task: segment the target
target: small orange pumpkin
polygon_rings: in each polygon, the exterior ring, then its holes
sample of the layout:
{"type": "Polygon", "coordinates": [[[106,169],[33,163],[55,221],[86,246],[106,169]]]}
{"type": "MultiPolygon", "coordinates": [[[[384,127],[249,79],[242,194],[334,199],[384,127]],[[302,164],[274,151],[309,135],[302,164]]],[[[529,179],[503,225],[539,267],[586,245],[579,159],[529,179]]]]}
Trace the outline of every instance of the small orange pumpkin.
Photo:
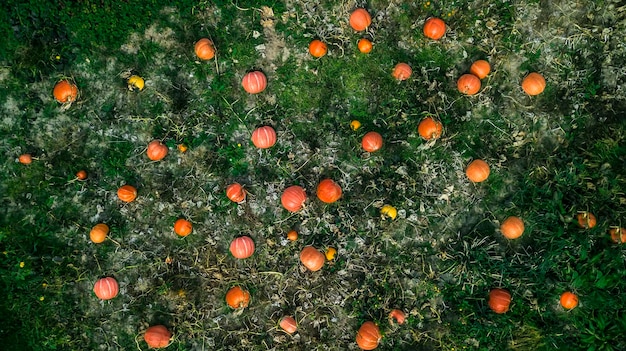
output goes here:
{"type": "Polygon", "coordinates": [[[165,326],[161,325],[155,325],[150,327],[146,330],[144,335],[144,339],[150,348],[161,348],[166,347],[169,345],[172,334],[165,326]]]}
{"type": "Polygon", "coordinates": [[[202,38],[195,43],[194,51],[198,58],[202,60],[209,60],[215,57],[215,49],[212,41],[206,38],[202,38]]]}
{"type": "Polygon", "coordinates": [[[490,173],[490,169],[488,164],[484,161],[480,159],[476,159],[469,164],[466,169],[466,175],[470,181],[478,183],[483,181],[487,179],[490,173]]]}
{"type": "Polygon", "coordinates": [[[457,87],[459,92],[466,95],[473,95],[479,92],[481,85],[480,79],[476,76],[472,74],[464,74],[457,80],[457,87]]]}
{"type": "Polygon", "coordinates": [[[425,36],[429,38],[434,40],[438,40],[442,38],[446,31],[446,24],[441,18],[431,17],[425,21],[423,28],[423,32],[425,36]]]}
{"type": "Polygon", "coordinates": [[[124,185],[117,190],[117,194],[119,199],[124,202],[129,203],[135,200],[137,196],[137,189],[134,187],[130,185],[124,185]]]}
{"type": "Polygon", "coordinates": [[[363,8],[356,8],[351,14],[349,20],[350,26],[356,31],[362,31],[366,29],[371,23],[371,17],[368,11],[363,8]]]}
{"type": "Polygon", "coordinates": [[[21,155],[18,158],[19,163],[27,165],[32,163],[32,156],[29,154],[26,153],[21,155]]]}
{"type": "Polygon", "coordinates": [[[295,319],[293,317],[289,316],[284,316],[281,320],[279,324],[281,328],[287,332],[287,333],[292,334],[297,331],[297,323],[295,319]]]}
{"type": "Polygon", "coordinates": [[[474,62],[473,62],[471,66],[470,67],[470,73],[476,76],[480,79],[484,79],[490,72],[491,71],[491,67],[488,61],[484,60],[478,60],[474,62]]]}
{"type": "Polygon", "coordinates": [[[323,266],[325,262],[325,256],[323,253],[311,246],[307,246],[302,249],[300,256],[300,260],[304,266],[308,269],[312,271],[316,271],[320,270],[323,266]]]}
{"type": "Polygon", "coordinates": [[[357,45],[360,52],[366,54],[372,51],[373,47],[373,46],[372,42],[368,39],[364,38],[362,38],[358,41],[357,45]]]}
{"type": "Polygon", "coordinates": [[[98,223],[100,224],[97,224],[91,229],[90,234],[90,240],[95,243],[101,243],[105,240],[108,233],[109,233],[109,226],[103,223],[98,223]]]}
{"type": "Polygon", "coordinates": [[[298,238],[298,234],[296,230],[292,230],[287,233],[287,238],[291,241],[296,241],[298,238]]]}
{"type": "Polygon", "coordinates": [[[233,183],[229,185],[228,185],[226,190],[226,194],[228,198],[232,201],[236,203],[240,203],[244,201],[246,197],[246,193],[242,186],[238,183],[233,183]]]}
{"type": "Polygon", "coordinates": [[[382,136],[378,133],[373,131],[367,133],[363,136],[361,144],[363,149],[368,152],[374,152],[382,148],[383,144],[383,140],[382,136]]]}
{"type": "Polygon", "coordinates": [[[260,71],[253,71],[247,73],[242,80],[242,86],[245,91],[251,94],[256,94],[264,91],[267,85],[267,79],[264,73],[260,71]]]}
{"type": "Polygon", "coordinates": [[[114,278],[110,277],[106,277],[98,280],[94,285],[93,291],[98,298],[102,300],[108,300],[112,299],[117,296],[119,290],[119,286],[117,282],[114,278]]]}
{"type": "Polygon", "coordinates": [[[230,251],[232,255],[236,258],[240,259],[244,259],[252,256],[255,250],[255,246],[254,242],[250,237],[246,236],[242,236],[237,238],[236,238],[231,242],[230,247],[230,251]]]}
{"type": "Polygon", "coordinates": [[[418,128],[418,132],[422,138],[426,140],[437,139],[441,136],[443,127],[441,123],[432,117],[429,116],[425,118],[419,123],[418,128]]]}
{"type": "Polygon", "coordinates": [[[262,126],[254,130],[252,134],[251,139],[254,145],[258,148],[264,149],[272,147],[276,143],[277,137],[275,130],[270,126],[262,126]]]}
{"type": "Polygon", "coordinates": [[[403,311],[398,309],[393,309],[389,314],[388,318],[391,324],[395,320],[398,325],[402,325],[405,321],[405,315],[403,311]]]}
{"type": "Polygon", "coordinates": [[[626,229],[624,228],[618,227],[614,227],[609,230],[610,238],[616,243],[620,244],[626,243],[626,229]]]}
{"type": "Polygon", "coordinates": [[[499,288],[495,288],[490,291],[489,296],[488,305],[495,313],[502,314],[508,311],[510,305],[511,299],[511,295],[509,291],[504,289],[499,288]]]}
{"type": "Polygon", "coordinates": [[[540,74],[536,72],[532,72],[526,76],[523,80],[521,85],[523,90],[529,95],[533,96],[541,94],[544,90],[546,86],[546,82],[544,77],[540,74]]]}
{"type": "Polygon", "coordinates": [[[340,198],[342,194],[342,190],[340,186],[335,182],[331,179],[324,179],[318,184],[317,191],[317,195],[319,199],[323,202],[328,203],[334,203],[340,198]]]}
{"type": "Polygon", "coordinates": [[[566,309],[570,309],[570,310],[578,306],[578,296],[571,292],[567,291],[563,293],[562,294],[560,298],[560,304],[566,309]]]}
{"type": "Polygon", "coordinates": [[[514,216],[510,216],[504,220],[501,224],[500,229],[502,235],[508,239],[515,239],[520,237],[523,233],[525,229],[524,222],[518,217],[514,216]]]}
{"type": "Polygon", "coordinates": [[[394,68],[392,72],[392,76],[397,80],[402,81],[408,79],[412,74],[412,70],[410,66],[406,63],[398,63],[394,68]]]}
{"type": "Polygon", "coordinates": [[[192,232],[193,228],[193,226],[191,222],[185,219],[181,218],[177,220],[176,220],[174,224],[174,232],[178,235],[182,237],[186,237],[187,236],[192,232]]]}
{"type": "Polygon", "coordinates": [[[249,292],[243,289],[239,286],[235,286],[230,288],[227,293],[225,298],[227,303],[231,308],[236,309],[248,307],[250,299],[250,295],[249,292]]]}
{"type": "Polygon", "coordinates": [[[307,198],[306,193],[302,187],[295,185],[289,187],[284,190],[281,196],[281,203],[285,209],[291,212],[295,212],[299,211],[302,207],[307,198]]]}
{"type": "Polygon", "coordinates": [[[379,343],[382,338],[382,336],[378,327],[373,321],[367,321],[362,324],[357,333],[356,337],[356,341],[359,347],[364,350],[372,350],[376,349],[379,343]]]}
{"type": "Polygon", "coordinates": [[[584,211],[577,214],[577,220],[580,227],[586,229],[590,229],[596,226],[597,222],[595,215],[589,212],[585,211],[584,211]]]}
{"type": "Polygon", "coordinates": [[[53,95],[58,102],[63,104],[72,102],[76,100],[78,96],[78,90],[76,85],[72,83],[67,80],[61,80],[55,84],[53,91],[53,95]]]}
{"type": "Polygon", "coordinates": [[[76,174],[76,179],[80,180],[84,180],[87,179],[87,172],[84,170],[79,170],[76,174]]]}
{"type": "Polygon", "coordinates": [[[319,39],[315,39],[310,42],[309,47],[309,51],[312,56],[318,58],[323,57],[327,52],[327,45],[319,39]]]}
{"type": "Polygon", "coordinates": [[[147,148],[146,153],[149,159],[154,161],[158,161],[164,158],[168,153],[168,147],[160,141],[158,140],[153,140],[148,144],[147,148]]]}

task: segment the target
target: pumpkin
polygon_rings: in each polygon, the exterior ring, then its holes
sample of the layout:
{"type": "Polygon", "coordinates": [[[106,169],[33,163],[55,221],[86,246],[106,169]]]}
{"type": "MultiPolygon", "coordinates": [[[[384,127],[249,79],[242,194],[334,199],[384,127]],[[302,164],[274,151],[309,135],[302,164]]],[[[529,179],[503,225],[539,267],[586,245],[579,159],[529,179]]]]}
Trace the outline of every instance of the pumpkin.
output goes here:
{"type": "Polygon", "coordinates": [[[302,249],[300,256],[300,260],[304,266],[308,269],[312,271],[316,271],[320,270],[323,266],[325,262],[325,255],[318,250],[311,246],[307,246],[302,249]]]}
{"type": "Polygon", "coordinates": [[[153,140],[148,144],[146,152],[147,155],[150,160],[157,161],[163,159],[168,153],[168,147],[160,141],[158,140],[153,140]]]}
{"type": "Polygon", "coordinates": [[[431,17],[425,21],[423,28],[423,32],[425,36],[431,39],[438,40],[443,37],[446,31],[446,24],[441,18],[431,17]]]}
{"type": "Polygon", "coordinates": [[[457,87],[459,92],[466,95],[473,95],[479,92],[481,85],[480,79],[476,76],[472,74],[464,74],[457,80],[457,87]]]}
{"type": "Polygon", "coordinates": [[[380,211],[381,215],[386,216],[392,219],[393,221],[397,216],[397,209],[394,207],[390,205],[387,204],[383,206],[380,211]]]}
{"type": "Polygon", "coordinates": [[[363,136],[361,144],[363,149],[368,152],[374,152],[380,149],[383,145],[383,141],[382,137],[379,133],[372,131],[367,133],[363,136]]]}
{"type": "Polygon", "coordinates": [[[297,331],[297,325],[296,321],[293,317],[289,316],[284,316],[281,320],[279,324],[281,328],[287,332],[287,333],[292,334],[297,331]]]}
{"type": "Polygon", "coordinates": [[[342,195],[342,190],[340,186],[335,182],[331,179],[324,179],[318,184],[317,191],[317,195],[319,199],[323,202],[328,203],[333,203],[337,201],[342,195]]]}
{"type": "Polygon", "coordinates": [[[108,300],[112,299],[117,296],[119,290],[119,286],[117,282],[114,278],[110,277],[106,277],[98,280],[94,285],[93,291],[98,298],[102,300],[108,300]]]}
{"type": "Polygon", "coordinates": [[[26,153],[21,155],[18,158],[19,163],[27,165],[32,163],[32,156],[29,154],[26,153]]]}
{"type": "Polygon", "coordinates": [[[239,286],[235,286],[230,288],[227,293],[225,298],[227,303],[231,308],[236,309],[248,307],[250,299],[250,295],[249,292],[243,289],[239,286]]]}
{"type": "Polygon", "coordinates": [[[490,291],[489,296],[488,305],[495,313],[502,314],[508,311],[510,304],[511,300],[511,296],[508,290],[503,289],[499,288],[495,288],[490,291]]]}
{"type": "Polygon", "coordinates": [[[474,75],[480,79],[484,79],[490,72],[491,68],[489,62],[485,60],[478,60],[474,62],[473,62],[471,66],[470,67],[470,73],[474,75]]]}
{"type": "Polygon", "coordinates": [[[376,349],[379,343],[382,338],[382,336],[378,327],[373,321],[367,321],[362,324],[357,333],[356,337],[356,341],[359,347],[364,350],[372,350],[376,349]]]}
{"type": "Polygon", "coordinates": [[[328,247],[324,254],[326,259],[326,260],[330,261],[334,259],[337,253],[337,251],[335,248],[331,247],[328,247]]]}
{"type": "Polygon", "coordinates": [[[616,243],[620,244],[621,243],[626,243],[626,229],[624,228],[618,227],[614,227],[609,230],[610,238],[616,243]]]}
{"type": "Polygon", "coordinates": [[[373,46],[372,42],[368,39],[364,38],[360,38],[357,44],[357,46],[360,52],[366,54],[372,51],[373,47],[373,46]]]}
{"type": "Polygon", "coordinates": [[[182,237],[188,236],[192,231],[193,227],[192,223],[186,219],[180,218],[175,221],[174,226],[174,232],[178,235],[182,237]]]}
{"type": "Polygon", "coordinates": [[[76,100],[78,96],[78,90],[76,85],[72,83],[67,80],[62,80],[57,82],[53,90],[53,95],[57,101],[64,104],[66,103],[70,103],[76,100]]]}
{"type": "Polygon", "coordinates": [[[179,152],[184,153],[188,150],[188,146],[185,144],[179,144],[178,143],[177,148],[179,151],[179,152]]]}
{"type": "Polygon", "coordinates": [[[366,29],[371,23],[371,17],[368,11],[363,8],[356,8],[351,14],[349,20],[350,26],[356,31],[362,31],[366,29]]]}
{"type": "Polygon", "coordinates": [[[137,75],[132,75],[127,79],[127,83],[128,89],[132,91],[133,90],[138,89],[136,90],[141,91],[144,89],[145,83],[144,79],[141,77],[137,75]]]}
{"type": "Polygon", "coordinates": [[[589,229],[595,227],[597,222],[595,215],[589,212],[585,211],[577,214],[577,220],[580,227],[585,229],[589,229]]]}
{"type": "Polygon", "coordinates": [[[487,179],[490,173],[490,169],[488,164],[484,161],[480,159],[476,159],[471,162],[467,167],[465,173],[469,180],[473,182],[481,182],[487,179]]]}
{"type": "Polygon", "coordinates": [[[291,241],[296,241],[298,238],[298,234],[296,230],[292,230],[287,233],[287,238],[291,241]]]}
{"type": "Polygon", "coordinates": [[[230,247],[230,251],[232,255],[236,258],[240,259],[244,259],[249,257],[253,254],[255,250],[255,246],[254,242],[250,237],[246,236],[243,236],[236,238],[231,242],[230,247]]]}
{"type": "Polygon", "coordinates": [[[397,63],[392,72],[392,76],[397,80],[402,81],[407,79],[411,76],[412,72],[412,70],[410,66],[406,63],[397,63]]]}
{"type": "Polygon", "coordinates": [[[419,123],[418,128],[418,132],[421,137],[426,140],[437,139],[441,136],[443,127],[441,123],[432,117],[429,116],[425,118],[419,123]]]}
{"type": "Polygon", "coordinates": [[[75,175],[78,180],[83,180],[87,179],[87,172],[84,170],[79,170],[75,175]]]}
{"type": "Polygon", "coordinates": [[[578,297],[574,293],[567,291],[560,296],[560,305],[566,309],[572,309],[578,306],[578,297]]]}
{"type": "Polygon", "coordinates": [[[284,190],[281,196],[281,203],[283,207],[287,210],[291,212],[296,212],[300,210],[306,200],[306,193],[302,187],[296,185],[288,187],[284,190]]]}
{"type": "Polygon", "coordinates": [[[524,222],[518,217],[514,216],[510,216],[503,221],[500,226],[500,230],[503,236],[509,239],[515,239],[520,237],[523,233],[525,229],[524,222]]]}
{"type": "Polygon", "coordinates": [[[234,183],[229,185],[228,185],[226,189],[226,194],[228,198],[232,201],[236,203],[240,203],[244,201],[246,197],[246,192],[243,188],[239,183],[234,183]]]}
{"type": "Polygon", "coordinates": [[[544,77],[540,74],[536,72],[532,72],[526,76],[523,80],[521,85],[524,92],[529,95],[533,96],[541,94],[544,90],[546,86],[546,82],[544,77]]]}
{"type": "Polygon", "coordinates": [[[310,42],[309,47],[309,53],[314,57],[319,58],[324,56],[327,52],[327,45],[319,39],[315,39],[310,42]]]}
{"type": "Polygon", "coordinates": [[[388,318],[391,324],[395,321],[398,325],[402,325],[405,321],[405,313],[402,311],[398,309],[393,309],[389,314],[388,318]]]}
{"type": "Polygon", "coordinates": [[[100,224],[97,224],[91,229],[90,234],[90,240],[95,243],[101,243],[105,240],[108,233],[109,233],[109,226],[103,223],[98,223],[100,224]]]}
{"type": "Polygon", "coordinates": [[[252,134],[251,139],[254,145],[258,148],[264,149],[272,147],[276,143],[277,137],[275,130],[270,126],[262,126],[254,130],[252,134]]]}
{"type": "Polygon", "coordinates": [[[119,199],[124,202],[129,203],[135,200],[137,196],[137,192],[136,188],[130,185],[124,185],[117,190],[117,194],[119,199]]]}
{"type": "Polygon", "coordinates": [[[194,46],[194,50],[197,57],[202,60],[209,60],[215,57],[215,49],[212,41],[206,38],[202,38],[196,42],[194,46]]]}
{"type": "Polygon", "coordinates": [[[161,325],[155,325],[150,327],[145,331],[144,335],[144,339],[150,348],[161,348],[166,347],[169,345],[172,334],[165,326],[161,325]]]}
{"type": "Polygon", "coordinates": [[[350,124],[350,128],[354,131],[358,130],[361,126],[361,122],[357,120],[352,120],[350,124]]]}
{"type": "Polygon", "coordinates": [[[253,71],[248,73],[243,77],[242,82],[242,86],[245,91],[251,94],[256,94],[264,91],[267,85],[267,79],[264,73],[259,71],[253,71]]]}

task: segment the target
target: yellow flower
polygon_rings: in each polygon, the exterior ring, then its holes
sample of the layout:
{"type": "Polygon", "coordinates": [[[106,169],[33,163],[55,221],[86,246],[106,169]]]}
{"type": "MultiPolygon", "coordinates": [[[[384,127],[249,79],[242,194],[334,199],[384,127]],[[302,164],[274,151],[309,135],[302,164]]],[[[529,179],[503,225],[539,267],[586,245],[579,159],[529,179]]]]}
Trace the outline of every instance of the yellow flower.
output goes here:
{"type": "Polygon", "coordinates": [[[55,58],[56,60],[60,60],[61,56],[60,58],[60,55],[56,55],[55,58]]]}
{"type": "Polygon", "coordinates": [[[25,264],[23,261],[19,263],[19,267],[22,268],[24,268],[25,264]]]}
{"type": "Polygon", "coordinates": [[[188,147],[184,144],[178,144],[177,146],[178,150],[182,153],[185,153],[188,149],[188,147]]]}
{"type": "Polygon", "coordinates": [[[384,205],[381,209],[380,211],[382,215],[387,216],[393,220],[396,218],[397,214],[397,209],[394,207],[390,205],[384,205]]]}
{"type": "Polygon", "coordinates": [[[352,120],[350,124],[351,129],[355,131],[359,129],[361,127],[361,123],[357,120],[352,120]]]}
{"type": "Polygon", "coordinates": [[[42,287],[45,288],[49,285],[46,283],[42,283],[42,287]]]}
{"type": "Polygon", "coordinates": [[[338,251],[334,248],[330,247],[326,250],[325,255],[326,259],[329,261],[333,260],[334,259],[337,252],[338,251]]]}
{"type": "Polygon", "coordinates": [[[42,301],[44,301],[45,297],[44,299],[44,296],[40,296],[39,300],[42,301]]]}

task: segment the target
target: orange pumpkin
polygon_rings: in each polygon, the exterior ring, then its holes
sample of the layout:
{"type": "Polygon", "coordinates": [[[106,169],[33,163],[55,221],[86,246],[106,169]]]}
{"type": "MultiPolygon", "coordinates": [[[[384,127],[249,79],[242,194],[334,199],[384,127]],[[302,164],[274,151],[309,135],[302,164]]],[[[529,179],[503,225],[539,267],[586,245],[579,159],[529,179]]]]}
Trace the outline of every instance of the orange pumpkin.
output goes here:
{"type": "Polygon", "coordinates": [[[395,320],[397,324],[402,325],[405,321],[405,316],[404,312],[398,309],[394,309],[389,313],[389,317],[388,318],[391,324],[395,320]]]}
{"type": "Polygon", "coordinates": [[[610,238],[616,243],[620,244],[626,243],[626,229],[624,228],[618,227],[614,227],[609,230],[610,238]]]}
{"type": "Polygon", "coordinates": [[[349,20],[350,26],[356,31],[362,31],[366,29],[371,23],[371,17],[368,11],[363,8],[356,8],[351,14],[349,20]]]}
{"type": "Polygon", "coordinates": [[[481,85],[480,79],[476,76],[472,74],[464,74],[457,80],[457,87],[459,92],[466,95],[473,95],[479,92],[481,85]]]}
{"type": "Polygon", "coordinates": [[[563,293],[562,294],[560,298],[560,304],[566,309],[572,309],[578,306],[578,297],[574,293],[567,291],[563,293]]]}
{"type": "Polygon", "coordinates": [[[174,224],[174,232],[178,235],[182,237],[188,236],[192,231],[193,227],[192,223],[185,219],[181,218],[177,220],[176,220],[174,224]]]}
{"type": "Polygon", "coordinates": [[[364,350],[372,350],[376,349],[379,343],[382,338],[382,336],[378,327],[373,321],[367,321],[362,324],[357,333],[356,337],[356,341],[359,347],[364,350]]]}
{"type": "Polygon", "coordinates": [[[246,193],[242,186],[238,183],[234,183],[227,186],[226,193],[227,197],[232,201],[236,203],[240,203],[244,201],[246,197],[246,193]]]}
{"type": "Polygon", "coordinates": [[[194,47],[195,53],[200,60],[209,60],[215,57],[215,49],[212,41],[206,38],[202,38],[196,42],[194,47]]]}
{"type": "Polygon", "coordinates": [[[304,266],[308,269],[312,271],[316,271],[320,270],[323,266],[325,262],[325,256],[323,253],[311,246],[307,246],[302,249],[300,256],[300,260],[304,266]]]}
{"type": "Polygon", "coordinates": [[[98,298],[102,300],[108,300],[112,299],[117,296],[119,290],[119,286],[117,282],[114,278],[110,277],[106,277],[98,280],[94,285],[93,291],[98,298]]]}
{"type": "Polygon", "coordinates": [[[242,82],[242,86],[245,91],[251,94],[256,94],[264,91],[267,85],[267,79],[264,73],[259,71],[253,71],[248,73],[243,77],[242,82]]]}
{"type": "Polygon", "coordinates": [[[426,117],[419,123],[418,128],[418,132],[422,138],[426,140],[437,139],[441,136],[443,127],[441,123],[432,117],[426,117]]]}
{"type": "Polygon", "coordinates": [[[446,31],[446,25],[443,20],[439,18],[431,17],[425,21],[423,28],[423,32],[425,36],[431,39],[437,40],[441,39],[444,35],[446,31]]]}
{"type": "Polygon", "coordinates": [[[287,332],[287,333],[292,334],[297,331],[297,323],[295,319],[293,317],[289,316],[284,316],[281,320],[279,324],[281,328],[287,332]]]}
{"type": "Polygon", "coordinates": [[[342,190],[340,186],[335,182],[331,179],[324,179],[318,184],[317,191],[317,195],[319,199],[323,202],[327,203],[331,203],[335,202],[340,198],[342,194],[342,190]]]}
{"type": "Polygon", "coordinates": [[[78,180],[83,180],[87,179],[87,172],[84,170],[79,170],[75,175],[78,180]]]}
{"type": "Polygon", "coordinates": [[[541,94],[544,90],[546,86],[546,82],[544,77],[540,74],[536,72],[532,72],[526,76],[523,80],[521,85],[523,90],[529,95],[533,96],[541,94]]]}
{"type": "Polygon", "coordinates": [[[145,331],[144,338],[147,344],[151,348],[161,348],[166,347],[169,345],[172,334],[165,326],[161,325],[155,325],[150,327],[145,331]]]}
{"type": "Polygon", "coordinates": [[[97,224],[91,229],[90,234],[90,240],[95,243],[101,243],[105,240],[108,233],[109,233],[109,226],[103,223],[98,223],[100,224],[97,224]]]}
{"type": "Polygon", "coordinates": [[[520,237],[523,233],[525,229],[524,222],[518,217],[514,216],[510,216],[504,220],[501,224],[500,229],[502,235],[508,239],[515,239],[520,237]]]}
{"type": "Polygon", "coordinates": [[[363,136],[361,144],[363,149],[368,152],[374,152],[380,149],[383,145],[383,141],[382,137],[379,133],[372,131],[367,133],[363,136]]]}
{"type": "Polygon", "coordinates": [[[310,42],[309,47],[309,51],[312,56],[318,58],[323,57],[327,52],[327,45],[319,39],[315,39],[310,42]]]}
{"type": "Polygon", "coordinates": [[[67,80],[62,80],[57,82],[53,90],[53,95],[57,101],[64,104],[66,103],[70,103],[76,100],[78,96],[78,90],[76,85],[72,83],[67,80]]]}
{"type": "Polygon", "coordinates": [[[146,152],[147,155],[150,160],[157,161],[163,159],[168,153],[168,147],[160,141],[158,140],[153,140],[148,144],[146,152]]]}
{"type": "Polygon", "coordinates": [[[130,185],[124,185],[117,190],[117,194],[119,199],[124,202],[129,203],[135,200],[137,196],[137,189],[134,187],[130,185]]]}
{"type": "Polygon", "coordinates": [[[368,39],[364,38],[362,38],[358,41],[357,45],[360,52],[366,54],[372,51],[373,47],[373,46],[372,42],[368,39]]]}
{"type": "Polygon", "coordinates": [[[232,255],[236,258],[240,259],[244,259],[249,257],[253,254],[255,250],[255,246],[254,242],[250,237],[246,236],[243,236],[236,238],[231,242],[230,247],[230,251],[232,255]]]}
{"type": "Polygon", "coordinates": [[[27,165],[32,163],[32,156],[29,154],[26,153],[21,155],[18,158],[19,163],[27,165]]]}
{"type": "Polygon", "coordinates": [[[488,61],[484,60],[476,60],[470,67],[470,73],[476,76],[480,79],[483,79],[490,73],[491,67],[488,61]]]}
{"type": "Polygon", "coordinates": [[[302,187],[295,185],[289,187],[284,190],[281,196],[281,203],[285,209],[291,212],[296,212],[300,210],[306,200],[306,193],[302,187]]]}
{"type": "Polygon", "coordinates": [[[597,222],[595,215],[589,212],[585,211],[577,214],[577,220],[580,227],[585,229],[589,229],[595,227],[597,222]]]}
{"type": "Polygon", "coordinates": [[[511,299],[511,295],[509,291],[504,289],[499,288],[495,288],[490,291],[489,296],[488,305],[495,313],[502,314],[508,311],[510,305],[511,299]]]}
{"type": "Polygon", "coordinates": [[[235,286],[228,290],[225,298],[227,303],[231,308],[236,309],[248,307],[250,299],[250,295],[249,292],[243,289],[239,286],[235,286]]]}
{"type": "Polygon", "coordinates": [[[264,149],[272,147],[276,143],[277,137],[275,130],[270,126],[262,126],[254,130],[252,134],[251,139],[254,145],[258,148],[264,149]]]}
{"type": "Polygon", "coordinates": [[[298,234],[296,230],[292,230],[287,233],[287,238],[291,241],[296,241],[298,238],[298,234]]]}
{"type": "Polygon", "coordinates": [[[487,179],[490,173],[490,169],[488,164],[484,161],[480,159],[476,159],[469,164],[466,169],[466,175],[470,181],[475,182],[481,182],[487,179]]]}
{"type": "Polygon", "coordinates": [[[412,72],[411,68],[408,64],[404,63],[398,63],[394,68],[392,72],[392,76],[397,80],[402,81],[407,79],[411,76],[412,72]]]}

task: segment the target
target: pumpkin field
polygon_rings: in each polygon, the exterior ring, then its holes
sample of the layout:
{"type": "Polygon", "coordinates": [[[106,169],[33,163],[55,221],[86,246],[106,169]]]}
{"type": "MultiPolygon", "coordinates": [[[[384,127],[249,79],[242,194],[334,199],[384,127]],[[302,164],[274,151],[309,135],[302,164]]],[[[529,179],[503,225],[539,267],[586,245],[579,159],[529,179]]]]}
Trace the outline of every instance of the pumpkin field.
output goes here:
{"type": "Polygon", "coordinates": [[[365,1],[299,0],[66,1],[9,0],[0,5],[0,223],[0,350],[325,350],[626,350],[626,237],[626,5],[619,0],[365,1]]]}

